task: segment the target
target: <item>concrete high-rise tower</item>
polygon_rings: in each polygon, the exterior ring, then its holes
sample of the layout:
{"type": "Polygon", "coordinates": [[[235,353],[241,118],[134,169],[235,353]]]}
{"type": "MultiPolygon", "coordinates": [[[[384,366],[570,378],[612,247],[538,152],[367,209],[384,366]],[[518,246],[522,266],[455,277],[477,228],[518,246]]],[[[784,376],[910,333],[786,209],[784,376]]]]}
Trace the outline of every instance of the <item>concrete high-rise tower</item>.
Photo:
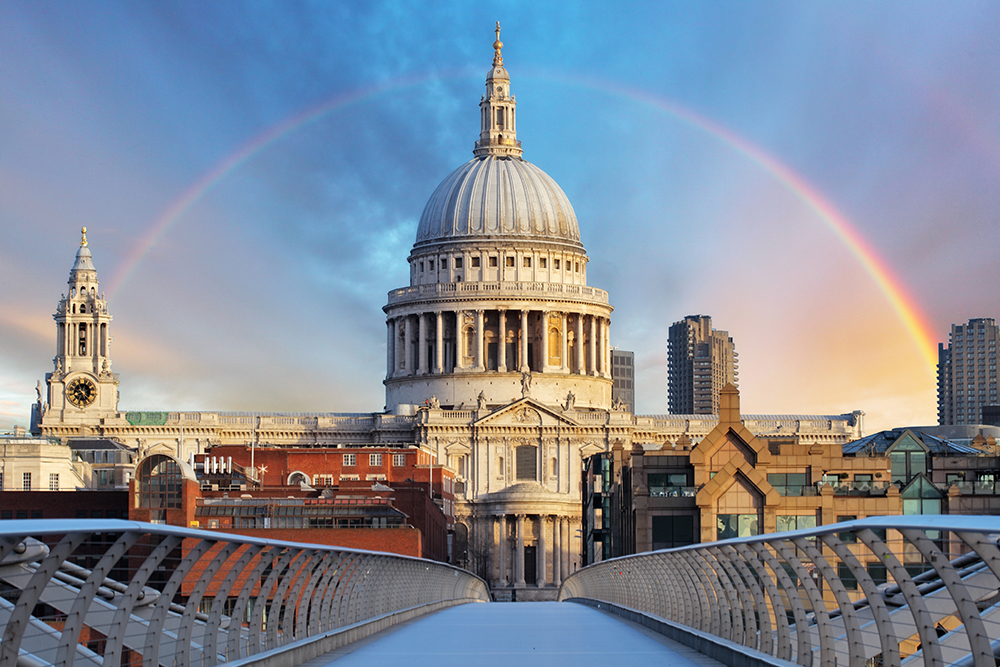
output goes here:
{"type": "Polygon", "coordinates": [[[719,407],[719,392],[727,384],[737,385],[737,355],[732,339],[726,331],[713,330],[711,316],[693,315],[673,324],[669,329],[668,348],[668,411],[673,414],[717,414],[719,407]]]}
{"type": "Polygon", "coordinates": [[[982,406],[997,405],[997,369],[996,356],[1000,329],[993,318],[971,318],[966,325],[956,324],[951,327],[949,346],[939,345],[938,380],[938,420],[940,425],[965,425],[982,423],[982,406]]]}

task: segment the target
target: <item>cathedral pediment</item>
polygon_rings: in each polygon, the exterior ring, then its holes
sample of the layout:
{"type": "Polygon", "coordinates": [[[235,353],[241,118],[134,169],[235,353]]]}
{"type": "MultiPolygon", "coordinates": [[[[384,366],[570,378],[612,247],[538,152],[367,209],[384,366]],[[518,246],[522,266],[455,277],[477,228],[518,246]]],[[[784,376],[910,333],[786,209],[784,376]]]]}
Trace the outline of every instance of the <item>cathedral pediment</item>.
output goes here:
{"type": "Polygon", "coordinates": [[[565,415],[529,398],[522,398],[478,420],[474,424],[479,427],[536,427],[579,426],[576,422],[565,415]]]}

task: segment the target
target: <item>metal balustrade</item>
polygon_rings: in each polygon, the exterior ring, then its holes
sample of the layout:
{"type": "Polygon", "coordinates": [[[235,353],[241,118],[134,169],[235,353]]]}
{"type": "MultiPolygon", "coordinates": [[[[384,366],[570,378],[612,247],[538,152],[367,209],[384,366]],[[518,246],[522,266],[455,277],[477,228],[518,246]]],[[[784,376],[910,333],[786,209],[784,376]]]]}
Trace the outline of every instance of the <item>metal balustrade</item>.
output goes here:
{"type": "Polygon", "coordinates": [[[223,533],[125,521],[97,520],[35,520],[0,522],[0,626],[4,627],[0,651],[0,667],[87,666],[129,667],[188,666],[210,667],[254,656],[256,664],[294,664],[401,621],[451,605],[490,599],[486,583],[468,572],[442,563],[391,554],[259,539],[223,533]]]}
{"type": "Polygon", "coordinates": [[[559,600],[580,599],[596,604],[610,603],[619,613],[637,617],[693,645],[704,647],[706,638],[732,656],[750,656],[763,665],[791,661],[807,667],[929,665],[996,666],[1000,652],[1000,516],[927,516],[871,518],[804,530],[740,538],[618,558],[591,565],[569,576],[561,587],[559,600]]]}

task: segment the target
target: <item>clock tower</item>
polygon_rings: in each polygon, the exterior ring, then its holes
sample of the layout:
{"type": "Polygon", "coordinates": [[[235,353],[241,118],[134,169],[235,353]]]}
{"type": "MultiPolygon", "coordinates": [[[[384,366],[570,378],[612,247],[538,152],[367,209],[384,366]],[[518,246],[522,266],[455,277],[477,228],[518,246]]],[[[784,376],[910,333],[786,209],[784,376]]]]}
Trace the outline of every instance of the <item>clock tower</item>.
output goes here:
{"type": "Polygon", "coordinates": [[[81,243],[68,279],[68,291],[59,301],[54,318],[56,322],[56,352],[53,372],[46,374],[47,404],[40,389],[33,422],[39,426],[35,430],[51,435],[69,435],[85,431],[86,427],[99,425],[102,420],[117,415],[119,375],[111,372],[110,344],[111,340],[109,329],[111,320],[104,297],[101,293],[86,234],[87,230],[83,227],[81,243]]]}

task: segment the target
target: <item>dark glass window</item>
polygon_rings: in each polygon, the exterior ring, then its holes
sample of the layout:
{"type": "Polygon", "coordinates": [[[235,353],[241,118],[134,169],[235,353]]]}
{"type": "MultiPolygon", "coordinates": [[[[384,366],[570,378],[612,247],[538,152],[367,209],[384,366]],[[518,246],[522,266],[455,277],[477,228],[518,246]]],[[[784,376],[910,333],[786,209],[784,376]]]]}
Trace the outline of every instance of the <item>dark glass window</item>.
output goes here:
{"type": "Polygon", "coordinates": [[[652,549],[656,550],[683,546],[695,543],[694,526],[694,517],[690,515],[652,516],[652,549]]]}
{"type": "Polygon", "coordinates": [[[842,562],[838,564],[838,576],[848,591],[857,590],[858,586],[857,580],[853,572],[846,564],[842,562]]]}

